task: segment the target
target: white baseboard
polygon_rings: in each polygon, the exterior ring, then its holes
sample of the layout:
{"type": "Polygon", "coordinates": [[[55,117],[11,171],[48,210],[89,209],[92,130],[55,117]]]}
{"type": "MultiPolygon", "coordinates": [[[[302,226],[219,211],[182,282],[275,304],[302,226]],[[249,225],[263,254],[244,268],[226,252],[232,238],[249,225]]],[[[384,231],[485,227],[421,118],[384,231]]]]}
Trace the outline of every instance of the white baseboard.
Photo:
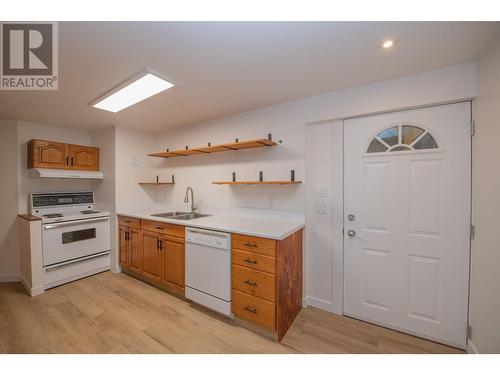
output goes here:
{"type": "Polygon", "coordinates": [[[329,301],[309,296],[306,296],[305,301],[305,305],[314,307],[327,311],[332,312],[333,310],[333,305],[331,301],[329,301]]]}
{"type": "Polygon", "coordinates": [[[479,352],[475,346],[470,339],[468,339],[467,348],[467,353],[470,354],[479,354],[479,352]]]}
{"type": "Polygon", "coordinates": [[[43,286],[32,288],[32,287],[28,281],[21,275],[20,276],[20,280],[23,285],[30,295],[32,297],[42,294],[46,291],[45,290],[43,286]]]}
{"type": "Polygon", "coordinates": [[[20,280],[20,275],[18,274],[13,274],[9,275],[0,275],[0,283],[15,282],[21,281],[20,280]]]}

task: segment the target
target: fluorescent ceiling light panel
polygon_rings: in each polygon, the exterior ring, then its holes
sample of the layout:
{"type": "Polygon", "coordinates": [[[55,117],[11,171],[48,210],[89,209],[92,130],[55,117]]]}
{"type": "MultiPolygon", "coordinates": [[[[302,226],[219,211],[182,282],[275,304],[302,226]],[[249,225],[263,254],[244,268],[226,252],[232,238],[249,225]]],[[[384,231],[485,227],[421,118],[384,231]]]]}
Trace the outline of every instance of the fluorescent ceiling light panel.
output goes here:
{"type": "Polygon", "coordinates": [[[159,93],[174,86],[173,84],[150,73],[148,73],[133,81],[112,94],[108,95],[103,99],[92,105],[93,107],[116,113],[121,110],[159,93]]]}

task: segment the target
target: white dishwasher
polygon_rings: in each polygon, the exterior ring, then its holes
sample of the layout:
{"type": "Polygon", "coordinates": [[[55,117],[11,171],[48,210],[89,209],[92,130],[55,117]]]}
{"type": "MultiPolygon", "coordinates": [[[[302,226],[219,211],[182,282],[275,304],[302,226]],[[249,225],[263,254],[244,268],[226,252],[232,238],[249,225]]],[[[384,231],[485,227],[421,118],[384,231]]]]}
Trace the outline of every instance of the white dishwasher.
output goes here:
{"type": "Polygon", "coordinates": [[[185,293],[186,298],[217,312],[227,316],[232,316],[231,311],[231,235],[227,233],[213,231],[194,228],[186,227],[185,240],[186,238],[185,282],[186,286],[185,293]]]}

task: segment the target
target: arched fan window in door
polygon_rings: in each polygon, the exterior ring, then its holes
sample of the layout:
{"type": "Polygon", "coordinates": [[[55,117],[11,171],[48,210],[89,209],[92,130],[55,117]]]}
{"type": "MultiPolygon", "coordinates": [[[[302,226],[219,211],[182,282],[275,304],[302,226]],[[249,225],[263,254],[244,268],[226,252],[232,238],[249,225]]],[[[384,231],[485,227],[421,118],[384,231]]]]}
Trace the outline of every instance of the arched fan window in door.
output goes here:
{"type": "Polygon", "coordinates": [[[411,151],[429,149],[436,149],[438,146],[433,136],[429,132],[429,131],[413,125],[399,125],[390,127],[382,131],[375,136],[368,147],[367,153],[375,153],[399,151],[411,151]]]}

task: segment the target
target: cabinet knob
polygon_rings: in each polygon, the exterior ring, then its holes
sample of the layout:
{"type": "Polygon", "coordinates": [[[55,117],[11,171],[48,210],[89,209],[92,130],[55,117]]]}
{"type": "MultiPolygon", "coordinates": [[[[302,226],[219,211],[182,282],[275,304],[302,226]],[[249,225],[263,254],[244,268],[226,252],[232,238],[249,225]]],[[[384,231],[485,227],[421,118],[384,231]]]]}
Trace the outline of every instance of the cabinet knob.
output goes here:
{"type": "Polygon", "coordinates": [[[246,242],[244,245],[248,247],[252,247],[256,248],[257,246],[257,244],[256,243],[246,242]]]}
{"type": "Polygon", "coordinates": [[[252,264],[257,264],[258,262],[256,260],[248,258],[244,259],[244,262],[252,264]]]}

